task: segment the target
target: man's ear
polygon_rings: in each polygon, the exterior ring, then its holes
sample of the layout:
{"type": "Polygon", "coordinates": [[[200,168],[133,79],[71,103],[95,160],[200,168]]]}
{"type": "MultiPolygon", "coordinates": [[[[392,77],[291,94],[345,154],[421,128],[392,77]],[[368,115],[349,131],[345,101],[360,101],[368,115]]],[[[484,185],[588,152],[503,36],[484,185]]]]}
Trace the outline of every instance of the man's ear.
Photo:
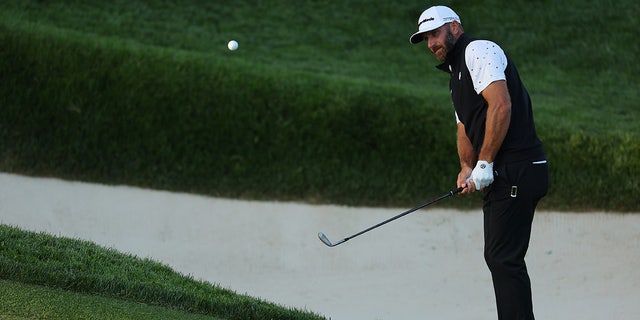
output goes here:
{"type": "Polygon", "coordinates": [[[454,21],[451,22],[451,32],[455,35],[459,35],[463,33],[464,33],[463,27],[462,26],[459,22],[454,20],[454,21]]]}

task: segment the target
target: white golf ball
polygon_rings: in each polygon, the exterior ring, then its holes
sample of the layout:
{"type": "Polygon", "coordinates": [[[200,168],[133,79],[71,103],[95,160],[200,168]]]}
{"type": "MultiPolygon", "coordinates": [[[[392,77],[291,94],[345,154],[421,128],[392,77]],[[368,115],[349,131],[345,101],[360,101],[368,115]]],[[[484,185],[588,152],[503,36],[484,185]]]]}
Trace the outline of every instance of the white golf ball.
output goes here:
{"type": "Polygon", "coordinates": [[[228,42],[228,49],[232,51],[234,51],[238,49],[238,42],[234,40],[232,40],[228,42]]]}

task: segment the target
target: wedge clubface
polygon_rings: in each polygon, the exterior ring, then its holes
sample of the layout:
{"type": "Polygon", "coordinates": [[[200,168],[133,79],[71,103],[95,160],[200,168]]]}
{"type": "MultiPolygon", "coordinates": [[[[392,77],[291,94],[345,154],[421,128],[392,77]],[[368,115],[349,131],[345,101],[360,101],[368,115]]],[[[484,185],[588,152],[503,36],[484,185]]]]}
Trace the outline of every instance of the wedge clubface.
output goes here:
{"type": "Polygon", "coordinates": [[[450,191],[443,195],[432,200],[426,202],[418,206],[401,213],[395,216],[377,224],[355,234],[333,243],[329,240],[327,236],[322,232],[318,232],[318,238],[326,245],[330,247],[334,247],[347,241],[358,236],[381,226],[402,217],[446,198],[460,192],[465,188],[460,187],[450,191]]]}

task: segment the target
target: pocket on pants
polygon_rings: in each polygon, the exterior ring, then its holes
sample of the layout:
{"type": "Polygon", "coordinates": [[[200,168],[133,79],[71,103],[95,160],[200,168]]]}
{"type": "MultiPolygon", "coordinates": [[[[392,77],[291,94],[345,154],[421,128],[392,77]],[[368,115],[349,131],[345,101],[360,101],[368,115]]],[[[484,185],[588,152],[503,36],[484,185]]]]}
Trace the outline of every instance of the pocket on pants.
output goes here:
{"type": "Polygon", "coordinates": [[[537,201],[547,193],[548,187],[548,167],[547,163],[534,163],[528,161],[524,162],[514,163],[499,166],[494,169],[494,182],[485,191],[485,201],[497,201],[509,199],[516,199],[524,197],[534,201],[537,201]]]}

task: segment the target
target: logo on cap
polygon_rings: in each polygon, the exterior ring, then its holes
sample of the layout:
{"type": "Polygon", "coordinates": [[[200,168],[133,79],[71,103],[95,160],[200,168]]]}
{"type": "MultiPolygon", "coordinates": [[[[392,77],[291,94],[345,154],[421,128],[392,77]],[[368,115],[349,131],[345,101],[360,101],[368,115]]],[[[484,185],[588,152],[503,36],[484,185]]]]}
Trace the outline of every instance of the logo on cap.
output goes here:
{"type": "Polygon", "coordinates": [[[418,22],[418,27],[422,24],[429,21],[433,21],[436,19],[432,17],[422,20],[419,24],[418,22]]]}

